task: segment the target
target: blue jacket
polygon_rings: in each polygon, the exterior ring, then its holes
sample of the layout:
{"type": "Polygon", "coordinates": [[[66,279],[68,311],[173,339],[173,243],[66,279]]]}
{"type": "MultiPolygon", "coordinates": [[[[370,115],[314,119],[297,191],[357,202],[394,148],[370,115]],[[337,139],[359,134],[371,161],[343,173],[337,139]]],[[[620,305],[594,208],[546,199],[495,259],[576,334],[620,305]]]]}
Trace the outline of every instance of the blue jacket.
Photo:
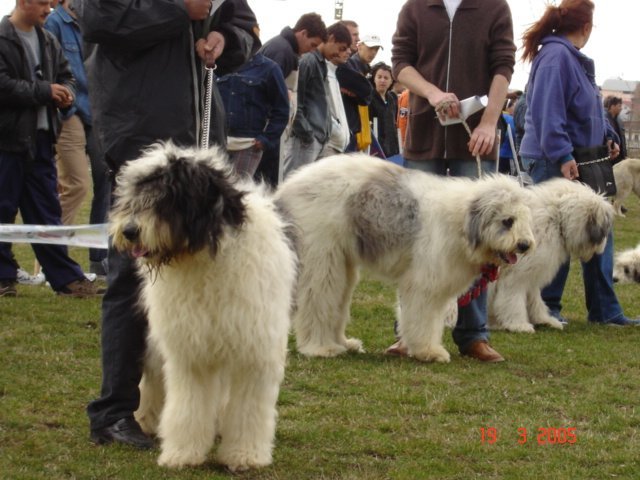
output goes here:
{"type": "MultiPolygon", "coordinates": [[[[513,159],[514,157],[506,128],[505,127],[504,134],[501,140],[499,155],[500,158],[508,158],[513,159]]],[[[502,117],[505,123],[511,127],[511,130],[514,141],[515,145],[515,139],[516,131],[515,122],[513,116],[507,113],[502,113],[502,117]]]]}
{"type": "Polygon", "coordinates": [[[555,162],[564,163],[571,160],[574,147],[590,147],[604,144],[607,133],[607,125],[604,118],[599,90],[595,82],[595,69],[593,61],[582,53],[563,36],[550,35],[541,41],[542,48],[533,62],[527,89],[527,110],[525,120],[525,131],[519,153],[524,157],[535,159],[545,158],[555,162]]]}
{"type": "Polygon", "coordinates": [[[63,118],[68,118],[75,114],[79,115],[85,125],[91,125],[92,121],[89,100],[87,75],[84,66],[83,45],[83,41],[79,26],[75,19],[66,11],[62,5],[58,5],[50,14],[47,18],[44,27],[49,31],[58,39],[76,81],[76,95],[74,103],[70,109],[62,114],[63,118]]]}
{"type": "Polygon", "coordinates": [[[258,52],[244,65],[237,71],[218,78],[218,85],[226,112],[228,135],[238,137],[255,138],[268,148],[276,147],[287,124],[289,115],[289,100],[287,87],[280,67],[273,61],[258,52]]]}

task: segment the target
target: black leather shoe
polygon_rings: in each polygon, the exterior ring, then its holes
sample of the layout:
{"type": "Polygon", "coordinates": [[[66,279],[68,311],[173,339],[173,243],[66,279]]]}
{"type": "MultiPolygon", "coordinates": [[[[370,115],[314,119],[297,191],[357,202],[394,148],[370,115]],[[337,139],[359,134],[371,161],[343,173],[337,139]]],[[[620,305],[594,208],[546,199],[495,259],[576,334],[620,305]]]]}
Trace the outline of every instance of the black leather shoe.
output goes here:
{"type": "Polygon", "coordinates": [[[148,449],[152,448],[154,444],[152,439],[147,436],[142,430],[138,423],[134,419],[130,418],[124,418],[107,427],[91,431],[90,437],[91,441],[97,444],[108,444],[114,442],[130,445],[140,449],[148,449]]]}

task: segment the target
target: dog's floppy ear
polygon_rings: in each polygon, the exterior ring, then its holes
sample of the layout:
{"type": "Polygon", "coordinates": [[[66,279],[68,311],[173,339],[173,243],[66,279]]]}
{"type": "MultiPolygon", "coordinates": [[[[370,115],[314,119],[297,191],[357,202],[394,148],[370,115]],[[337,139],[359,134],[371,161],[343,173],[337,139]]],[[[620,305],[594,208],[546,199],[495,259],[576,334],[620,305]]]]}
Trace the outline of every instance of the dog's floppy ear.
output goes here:
{"type": "Polygon", "coordinates": [[[589,214],[586,223],[586,230],[589,241],[595,245],[600,244],[607,237],[612,226],[608,219],[597,218],[603,215],[596,212],[589,214]]]}
{"type": "Polygon", "coordinates": [[[483,226],[483,211],[481,199],[477,198],[472,201],[466,214],[464,226],[464,232],[471,249],[474,250],[478,247],[482,239],[481,234],[483,226]]]}
{"type": "Polygon", "coordinates": [[[174,157],[170,159],[164,175],[161,196],[156,205],[158,217],[166,218],[174,234],[183,239],[189,251],[193,253],[207,246],[215,256],[225,224],[235,228],[243,224],[245,217],[245,207],[242,200],[244,194],[236,189],[231,183],[227,172],[217,169],[205,162],[195,161],[191,158],[174,157]]]}

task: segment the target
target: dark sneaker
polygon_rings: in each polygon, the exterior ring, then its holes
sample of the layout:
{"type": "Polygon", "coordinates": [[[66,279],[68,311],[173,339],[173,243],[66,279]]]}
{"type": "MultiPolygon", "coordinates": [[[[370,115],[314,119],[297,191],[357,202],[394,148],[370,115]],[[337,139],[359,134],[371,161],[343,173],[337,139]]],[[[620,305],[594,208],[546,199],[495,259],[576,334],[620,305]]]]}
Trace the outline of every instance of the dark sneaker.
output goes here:
{"type": "Polygon", "coordinates": [[[16,297],[17,295],[16,282],[11,280],[0,280],[0,297],[16,297]]]}
{"type": "Polygon", "coordinates": [[[633,320],[628,318],[624,316],[617,318],[604,323],[607,325],[616,326],[636,326],[640,325],[640,320],[633,320]]]}
{"type": "Polygon", "coordinates": [[[77,298],[89,298],[101,295],[105,293],[105,288],[99,288],[87,279],[83,277],[83,279],[74,281],[64,286],[61,290],[57,292],[58,295],[77,298]]]}
{"type": "Polygon", "coordinates": [[[124,418],[109,426],[91,431],[90,440],[94,443],[99,445],[112,443],[114,442],[129,445],[141,449],[147,449],[152,448],[154,444],[153,440],[144,433],[138,423],[132,418],[124,418]]]}
{"type": "Polygon", "coordinates": [[[569,323],[567,319],[560,314],[560,312],[556,311],[550,311],[549,313],[552,317],[556,319],[564,326],[568,325],[569,323]]]}

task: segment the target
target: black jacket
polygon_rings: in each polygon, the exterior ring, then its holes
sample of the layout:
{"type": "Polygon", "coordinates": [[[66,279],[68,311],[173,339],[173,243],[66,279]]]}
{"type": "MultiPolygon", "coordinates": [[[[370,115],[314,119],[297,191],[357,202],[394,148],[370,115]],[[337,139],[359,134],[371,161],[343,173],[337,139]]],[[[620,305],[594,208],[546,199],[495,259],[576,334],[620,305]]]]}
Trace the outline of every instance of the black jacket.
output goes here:
{"type": "MultiPolygon", "coordinates": [[[[183,3],[171,0],[82,0],[74,3],[85,39],[98,45],[89,63],[90,94],[97,130],[109,165],[116,172],[125,161],[137,158],[143,148],[159,140],[171,139],[179,145],[195,146],[200,135],[202,102],[202,69],[194,47],[196,38],[205,37],[207,31],[218,30],[225,36],[224,60],[218,60],[227,70],[231,70],[234,62],[240,66],[259,45],[254,29],[257,25],[254,15],[245,0],[226,0],[214,16],[211,25],[190,21],[183,3]]],[[[213,108],[210,143],[224,143],[224,114],[221,108],[213,108]]]]}
{"type": "Polygon", "coordinates": [[[29,68],[29,64],[24,47],[7,15],[0,22],[0,150],[17,153],[26,153],[29,161],[35,156],[38,109],[43,106],[47,106],[53,143],[59,132],[60,124],[57,114],[57,109],[53,102],[51,94],[51,83],[65,84],[75,95],[75,82],[68,63],[57,40],[50,32],[36,27],[41,49],[41,78],[33,80],[29,68]]]}
{"type": "Polygon", "coordinates": [[[279,65],[283,73],[285,80],[293,70],[298,70],[299,62],[298,44],[293,30],[287,26],[276,36],[266,42],[261,49],[260,53],[274,61],[279,65]]]}

